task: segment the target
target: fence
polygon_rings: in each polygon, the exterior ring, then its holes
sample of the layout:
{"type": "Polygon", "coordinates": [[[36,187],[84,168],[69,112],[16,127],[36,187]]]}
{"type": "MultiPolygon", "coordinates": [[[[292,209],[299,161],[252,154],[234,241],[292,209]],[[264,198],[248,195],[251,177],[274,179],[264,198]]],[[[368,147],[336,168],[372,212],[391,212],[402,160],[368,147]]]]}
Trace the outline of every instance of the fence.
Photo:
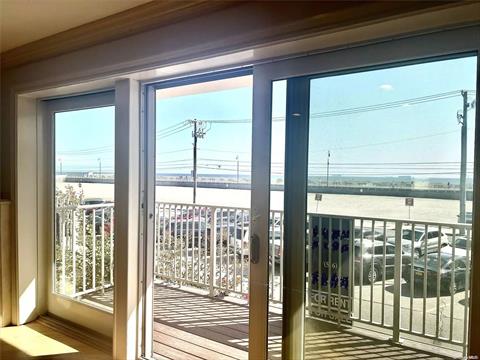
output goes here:
{"type": "Polygon", "coordinates": [[[77,297],[106,288],[113,285],[114,218],[114,203],[109,204],[66,206],[56,208],[55,237],[55,291],[63,295],[77,297]]]}
{"type": "MultiPolygon", "coordinates": [[[[308,214],[306,254],[307,311],[309,316],[334,319],[339,322],[351,321],[360,322],[391,330],[393,340],[398,341],[402,332],[464,346],[467,340],[468,298],[468,285],[470,266],[471,225],[376,218],[348,217],[314,214],[308,214]],[[316,237],[312,225],[315,218],[326,225],[316,237]],[[344,279],[351,282],[346,295],[340,293],[344,279]],[[347,264],[342,277],[340,264],[347,264]],[[332,229],[332,222],[337,222],[337,229],[332,229]],[[335,304],[346,304],[346,310],[335,304]],[[331,267],[338,263],[336,270],[331,267]],[[339,250],[335,251],[335,241],[339,250]]],[[[188,204],[158,203],[156,210],[157,224],[155,273],[158,278],[208,289],[213,296],[215,291],[233,293],[248,299],[249,210],[244,208],[219,207],[188,204]]],[[[283,211],[270,211],[269,262],[270,278],[269,297],[271,302],[282,303],[283,271],[283,211]]]]}
{"type": "Polygon", "coordinates": [[[309,214],[309,223],[307,253],[307,267],[308,285],[307,306],[311,315],[325,317],[341,322],[346,320],[360,322],[391,330],[393,341],[399,341],[400,333],[412,334],[463,346],[465,350],[467,340],[470,267],[471,225],[463,224],[451,224],[375,218],[347,218],[338,216],[309,214]],[[349,245],[347,273],[354,286],[350,286],[346,306],[342,307],[341,286],[333,281],[342,277],[342,266],[335,270],[331,266],[342,263],[342,241],[349,245]],[[312,225],[315,216],[322,227],[316,232],[312,225]],[[326,261],[312,261],[315,251],[318,258],[326,261]],[[342,238],[346,226],[349,237],[342,238]],[[323,302],[318,299],[319,294],[325,298],[323,302]],[[332,298],[339,304],[332,306],[332,298]],[[332,226],[332,221],[337,221],[337,227],[332,226]]]}
{"type": "MultiPolygon", "coordinates": [[[[393,340],[398,341],[401,333],[416,335],[465,347],[467,342],[470,265],[471,225],[391,219],[307,214],[306,270],[307,315],[341,322],[369,324],[391,332],[393,340]]],[[[157,203],[155,207],[155,276],[159,279],[209,290],[211,297],[219,292],[233,294],[248,299],[250,233],[250,209],[196,204],[157,203]]],[[[114,215],[113,204],[57,208],[56,213],[55,290],[62,294],[75,297],[113,285],[114,215]]],[[[281,303],[283,282],[283,228],[284,216],[282,211],[270,211],[269,260],[270,281],[269,296],[271,302],[281,303]]]]}

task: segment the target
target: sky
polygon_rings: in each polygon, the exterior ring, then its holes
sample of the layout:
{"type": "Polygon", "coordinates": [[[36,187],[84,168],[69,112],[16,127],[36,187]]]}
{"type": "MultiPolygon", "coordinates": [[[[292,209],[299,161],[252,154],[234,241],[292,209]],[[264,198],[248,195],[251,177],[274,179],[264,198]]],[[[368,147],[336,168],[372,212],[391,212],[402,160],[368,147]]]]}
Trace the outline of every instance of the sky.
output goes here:
{"type": "MultiPolygon", "coordinates": [[[[413,175],[417,177],[457,177],[460,159],[460,128],[457,119],[457,112],[463,105],[460,89],[475,90],[476,57],[468,57],[392,68],[321,77],[311,80],[309,155],[309,176],[324,176],[330,150],[330,174],[353,176],[413,175]],[[363,107],[381,104],[381,110],[369,111],[363,107]],[[393,108],[390,103],[400,101],[399,106],[393,108]],[[434,95],[419,101],[414,99],[434,95]]],[[[185,125],[185,121],[193,119],[223,121],[205,124],[206,135],[198,140],[199,174],[236,175],[237,157],[241,175],[250,175],[252,87],[238,88],[157,99],[156,120],[157,134],[156,153],[157,173],[175,173],[190,174],[192,167],[192,127],[185,125]],[[225,123],[234,120],[241,121],[225,123]]],[[[61,162],[63,172],[88,170],[98,172],[101,161],[103,173],[113,171],[114,107],[107,107],[56,114],[56,161],[58,173],[61,162]]],[[[283,167],[284,149],[284,124],[286,97],[286,80],[273,83],[272,116],[272,175],[280,175],[283,167]]],[[[474,110],[468,112],[468,161],[473,162],[474,110]]],[[[474,99],[474,93],[470,91],[469,102],[474,99]]]]}

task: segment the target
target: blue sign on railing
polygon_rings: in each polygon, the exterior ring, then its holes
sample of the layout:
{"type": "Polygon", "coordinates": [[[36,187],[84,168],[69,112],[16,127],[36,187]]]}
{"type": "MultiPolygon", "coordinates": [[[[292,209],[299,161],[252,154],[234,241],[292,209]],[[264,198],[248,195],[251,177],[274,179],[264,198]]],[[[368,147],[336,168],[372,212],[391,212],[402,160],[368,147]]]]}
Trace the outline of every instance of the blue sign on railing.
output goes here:
{"type": "Polygon", "coordinates": [[[309,293],[310,297],[309,309],[312,314],[330,319],[336,321],[349,322],[352,302],[351,295],[350,264],[350,255],[352,219],[346,219],[332,218],[310,215],[310,220],[311,224],[310,228],[312,240],[311,243],[311,265],[308,267],[311,272],[309,293]]]}

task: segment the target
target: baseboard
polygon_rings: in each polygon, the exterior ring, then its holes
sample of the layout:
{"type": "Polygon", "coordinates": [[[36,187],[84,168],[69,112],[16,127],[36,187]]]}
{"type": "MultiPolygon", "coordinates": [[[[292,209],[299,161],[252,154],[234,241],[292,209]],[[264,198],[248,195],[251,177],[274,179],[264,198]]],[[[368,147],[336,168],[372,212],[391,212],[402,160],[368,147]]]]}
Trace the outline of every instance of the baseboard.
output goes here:
{"type": "Polygon", "coordinates": [[[96,332],[92,330],[57,317],[54,315],[48,313],[40,316],[36,321],[37,322],[56,331],[57,331],[84,343],[103,352],[110,354],[112,353],[112,339],[102,334],[96,332]]]}

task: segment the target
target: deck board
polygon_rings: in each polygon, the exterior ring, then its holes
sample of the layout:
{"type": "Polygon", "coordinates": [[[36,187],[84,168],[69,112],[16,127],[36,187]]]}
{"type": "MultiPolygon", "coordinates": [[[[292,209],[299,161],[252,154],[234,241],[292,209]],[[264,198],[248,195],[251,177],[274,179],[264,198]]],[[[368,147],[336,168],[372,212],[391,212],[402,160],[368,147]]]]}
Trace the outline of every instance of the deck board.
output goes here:
{"type": "MultiPolygon", "coordinates": [[[[208,349],[211,356],[216,358],[229,360],[234,359],[248,359],[248,352],[226,345],[221,342],[211,340],[203,336],[199,336],[192,333],[179,330],[169,326],[167,326],[158,322],[155,322],[154,327],[154,341],[159,342],[163,342],[172,339],[185,339],[190,345],[208,349]]],[[[228,341],[228,337],[224,337],[223,341],[228,341]]],[[[217,340],[221,340],[221,338],[217,336],[217,340]]],[[[189,351],[193,354],[195,352],[189,351]]]]}
{"type": "MultiPolygon", "coordinates": [[[[249,310],[247,305],[238,304],[222,298],[213,298],[185,289],[155,283],[154,294],[154,320],[153,349],[155,353],[166,359],[195,360],[206,359],[243,360],[248,358],[248,336],[249,310]]],[[[336,359],[340,358],[355,359],[423,359],[427,360],[448,358],[435,353],[392,343],[386,340],[319,320],[306,319],[305,350],[305,359],[336,359]]],[[[281,315],[269,313],[269,359],[281,359],[281,315]]],[[[102,300],[106,304],[108,294],[113,295],[113,290],[101,294],[102,300]]],[[[90,294],[90,300],[95,300],[95,294],[90,294]]]]}

